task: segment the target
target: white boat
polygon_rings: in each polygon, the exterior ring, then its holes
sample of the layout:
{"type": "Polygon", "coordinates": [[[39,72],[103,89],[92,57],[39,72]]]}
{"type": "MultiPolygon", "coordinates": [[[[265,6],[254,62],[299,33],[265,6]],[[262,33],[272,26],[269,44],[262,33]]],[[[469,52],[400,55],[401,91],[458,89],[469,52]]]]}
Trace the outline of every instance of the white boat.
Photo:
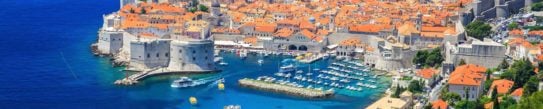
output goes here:
{"type": "Polygon", "coordinates": [[[351,80],[345,79],[341,79],[340,82],[349,83],[350,81],[351,80]]]}
{"type": "Polygon", "coordinates": [[[219,65],[224,66],[228,65],[228,63],[224,62],[220,62],[219,65]]]}
{"type": "Polygon", "coordinates": [[[299,70],[297,71],[295,72],[297,73],[303,73],[303,71],[299,70]]]}
{"type": "Polygon", "coordinates": [[[277,72],[279,73],[275,73],[275,75],[281,77],[285,76],[285,74],[281,72],[277,72]]]}
{"type": "Polygon", "coordinates": [[[192,87],[204,84],[207,82],[203,79],[195,80],[190,79],[192,78],[185,77],[181,77],[178,79],[173,81],[170,86],[174,88],[181,88],[188,87],[192,87]]]}
{"type": "Polygon", "coordinates": [[[261,59],[260,59],[256,62],[259,64],[263,64],[263,60],[261,59]]]}
{"type": "Polygon", "coordinates": [[[291,64],[284,66],[282,66],[280,67],[279,72],[290,72],[295,71],[295,66],[291,64]]]}

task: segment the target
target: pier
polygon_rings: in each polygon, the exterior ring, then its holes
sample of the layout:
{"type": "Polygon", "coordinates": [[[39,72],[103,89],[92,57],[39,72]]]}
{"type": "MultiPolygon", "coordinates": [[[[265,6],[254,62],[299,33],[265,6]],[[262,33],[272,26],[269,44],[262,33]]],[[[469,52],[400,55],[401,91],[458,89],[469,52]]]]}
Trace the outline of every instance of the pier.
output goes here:
{"type": "Polygon", "coordinates": [[[275,92],[280,93],[308,98],[326,98],[330,97],[334,95],[334,91],[324,91],[312,89],[305,88],[301,88],[290,86],[272,83],[270,82],[261,81],[252,79],[245,78],[243,79],[238,80],[238,82],[241,86],[260,90],[275,92]]]}
{"type": "Polygon", "coordinates": [[[157,75],[173,74],[178,73],[200,73],[211,72],[215,72],[213,71],[171,71],[166,68],[155,68],[147,70],[134,74],[119,80],[115,80],[114,84],[119,85],[134,85],[138,83],[141,80],[145,78],[157,75]]]}

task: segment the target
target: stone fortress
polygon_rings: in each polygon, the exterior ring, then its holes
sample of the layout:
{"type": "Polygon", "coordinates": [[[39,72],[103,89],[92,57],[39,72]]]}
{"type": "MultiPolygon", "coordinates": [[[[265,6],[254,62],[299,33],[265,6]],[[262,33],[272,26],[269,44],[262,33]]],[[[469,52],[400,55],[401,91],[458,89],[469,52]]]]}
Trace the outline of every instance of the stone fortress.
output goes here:
{"type": "MultiPolygon", "coordinates": [[[[220,21],[223,17],[218,8],[217,3],[210,8],[212,14],[201,14],[193,18],[197,20],[191,20],[183,21],[178,19],[176,15],[181,12],[170,5],[152,4],[138,3],[138,0],[121,0],[121,11],[109,14],[103,16],[104,22],[102,27],[99,31],[98,40],[93,46],[96,54],[112,56],[116,64],[126,64],[126,70],[137,71],[143,71],[160,68],[167,70],[163,72],[212,72],[217,70],[214,63],[214,44],[210,29],[214,26],[219,25],[220,21]],[[146,8],[150,11],[145,14],[133,14],[136,13],[144,13],[139,10],[141,7],[146,8]]],[[[168,2],[159,0],[154,2],[168,2]]]]}
{"type": "Polygon", "coordinates": [[[483,20],[481,19],[500,18],[506,18],[515,13],[519,13],[522,9],[527,10],[526,8],[528,7],[537,0],[465,0],[463,1],[462,1],[464,8],[460,13],[460,20],[462,20],[462,24],[466,24],[474,20],[478,19],[483,20]]]}

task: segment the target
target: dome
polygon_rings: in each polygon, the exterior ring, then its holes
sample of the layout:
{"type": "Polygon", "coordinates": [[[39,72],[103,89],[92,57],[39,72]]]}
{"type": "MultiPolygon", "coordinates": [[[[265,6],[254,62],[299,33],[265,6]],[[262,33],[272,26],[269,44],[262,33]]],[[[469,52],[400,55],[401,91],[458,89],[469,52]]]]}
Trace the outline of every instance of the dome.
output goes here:
{"type": "Polygon", "coordinates": [[[313,23],[316,21],[314,17],[310,17],[309,20],[312,24],[313,23]]]}

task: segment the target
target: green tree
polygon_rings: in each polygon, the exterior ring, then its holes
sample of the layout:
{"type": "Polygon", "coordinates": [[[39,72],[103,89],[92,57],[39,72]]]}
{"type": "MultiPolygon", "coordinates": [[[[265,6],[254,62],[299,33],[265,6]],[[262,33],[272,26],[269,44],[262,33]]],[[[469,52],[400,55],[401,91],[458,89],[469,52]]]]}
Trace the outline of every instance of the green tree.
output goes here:
{"type": "Polygon", "coordinates": [[[497,100],[498,97],[496,96],[498,96],[497,91],[497,87],[494,87],[491,95],[491,99],[493,100],[497,100]]]}
{"type": "Polygon", "coordinates": [[[412,81],[411,81],[408,87],[408,91],[415,93],[419,93],[423,91],[423,86],[419,80],[414,80],[412,81]]]}
{"type": "Polygon", "coordinates": [[[528,96],[537,91],[538,90],[539,82],[538,78],[534,76],[530,77],[530,78],[524,86],[523,89],[523,96],[528,96]]]}
{"type": "Polygon", "coordinates": [[[146,14],[147,13],[145,8],[141,8],[141,14],[146,14]]]}
{"type": "Polygon", "coordinates": [[[498,69],[505,69],[509,68],[509,64],[504,58],[498,67],[498,69]]]}
{"type": "Polygon", "coordinates": [[[517,22],[513,22],[509,24],[508,27],[509,30],[518,29],[519,27],[518,23],[517,22]]]}
{"type": "Polygon", "coordinates": [[[189,12],[193,13],[197,11],[197,8],[189,8],[189,12]]]}
{"type": "Polygon", "coordinates": [[[208,12],[208,8],[204,5],[200,4],[201,5],[198,5],[199,10],[203,12],[208,12]]]}
{"type": "Polygon", "coordinates": [[[526,97],[523,97],[517,105],[517,109],[543,109],[543,91],[539,91],[534,93],[533,94],[526,97]]]}
{"type": "Polygon", "coordinates": [[[461,59],[458,65],[459,66],[467,64],[466,63],[464,59],[461,59]]]}
{"type": "Polygon", "coordinates": [[[470,23],[466,26],[466,33],[470,36],[477,39],[482,40],[486,37],[490,36],[491,32],[492,33],[491,29],[492,27],[488,24],[487,24],[482,21],[477,20],[470,23]]]}
{"type": "Polygon", "coordinates": [[[495,80],[492,79],[487,79],[487,81],[485,81],[484,86],[484,92],[482,93],[487,93],[489,91],[493,81],[495,80]]]}
{"type": "Polygon", "coordinates": [[[500,78],[505,79],[507,79],[512,80],[514,77],[513,69],[508,70],[504,71],[501,75],[500,73],[500,78]]]}
{"type": "Polygon", "coordinates": [[[531,10],[534,11],[541,11],[543,8],[543,3],[539,2],[540,3],[535,3],[531,5],[531,10]]]}
{"type": "Polygon", "coordinates": [[[401,93],[405,90],[398,85],[400,84],[398,84],[395,91],[391,96],[391,97],[395,98],[399,98],[401,93]]]}
{"type": "Polygon", "coordinates": [[[506,95],[504,97],[503,95],[501,102],[499,103],[499,107],[502,109],[507,109],[511,107],[516,104],[516,100],[511,97],[512,96],[506,95]]]}
{"type": "Polygon", "coordinates": [[[147,2],[147,0],[138,0],[141,2],[147,2]]]}
{"type": "Polygon", "coordinates": [[[528,81],[530,77],[535,75],[534,68],[531,63],[526,59],[521,59],[523,60],[519,60],[512,64],[514,65],[510,66],[513,67],[509,70],[513,70],[512,72],[514,73],[513,78],[514,83],[513,89],[515,89],[521,87],[528,81]]]}
{"type": "Polygon", "coordinates": [[[426,60],[426,57],[428,53],[428,51],[424,50],[420,51],[417,51],[417,52],[414,58],[413,59],[413,63],[417,64],[421,64],[421,66],[423,66],[422,64],[424,64],[426,60]]]}
{"type": "Polygon", "coordinates": [[[448,102],[450,106],[451,105],[454,105],[456,102],[461,100],[461,97],[458,93],[448,92],[444,94],[443,93],[442,99],[448,102]]]}

